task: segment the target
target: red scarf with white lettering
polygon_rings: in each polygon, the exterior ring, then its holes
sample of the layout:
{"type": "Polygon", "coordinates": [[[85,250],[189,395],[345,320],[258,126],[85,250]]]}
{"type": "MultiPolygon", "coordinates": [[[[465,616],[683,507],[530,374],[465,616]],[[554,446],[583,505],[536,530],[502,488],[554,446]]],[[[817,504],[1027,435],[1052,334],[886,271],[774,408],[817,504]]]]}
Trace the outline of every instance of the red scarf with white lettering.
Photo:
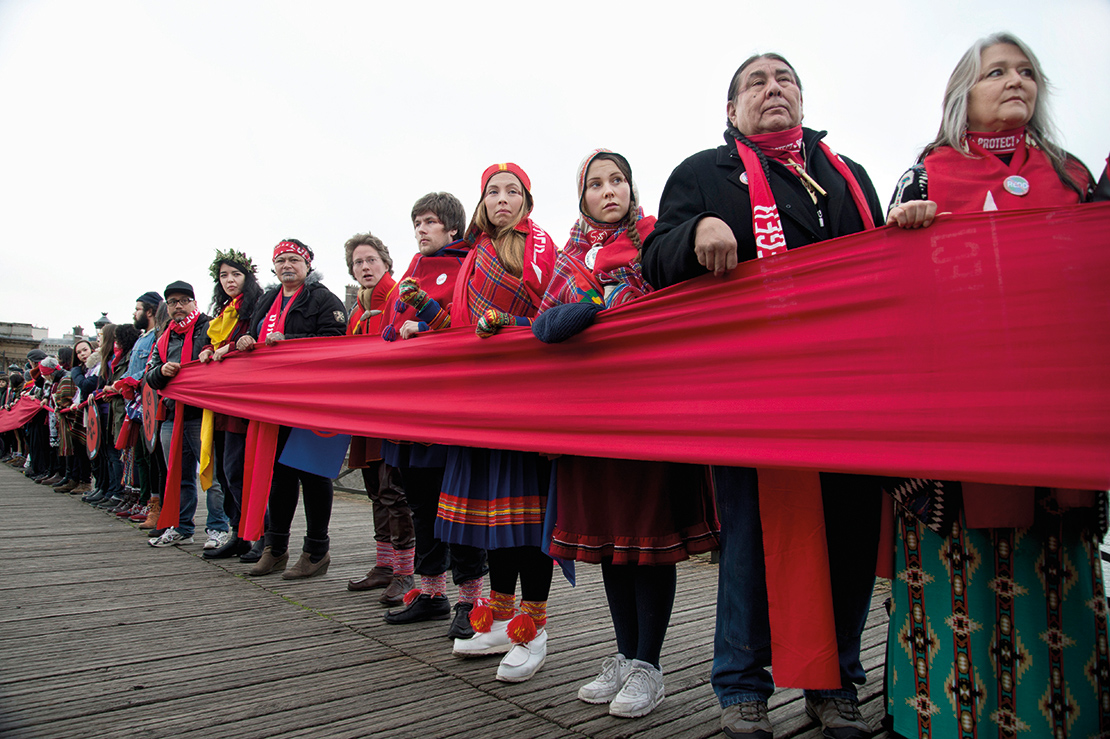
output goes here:
{"type": "Polygon", "coordinates": [[[169,362],[168,349],[170,333],[185,334],[180,361],[184,363],[192,360],[193,331],[200,314],[199,309],[195,309],[182,321],[171,320],[167,327],[156,343],[163,362],[169,362]]]}
{"type": "MultiPolygon", "coordinates": [[[[927,155],[924,160],[928,180],[928,198],[937,203],[938,212],[958,213],[1039,208],[1076,204],[1081,201],[1078,194],[1061,181],[1047,155],[1023,135],[1017,140],[1009,165],[996,155],[1003,152],[997,148],[987,149],[980,145],[980,139],[993,148],[998,145],[992,134],[971,133],[966,140],[968,154],[949,146],[939,147],[927,155]]],[[[1069,158],[1068,170],[1073,180],[1084,190],[1088,177],[1085,168],[1069,158]]]]}
{"type": "MultiPolygon", "coordinates": [[[[736,148],[747,173],[750,200],[752,205],[752,218],[758,258],[770,256],[786,250],[787,246],[773,192],[756,153],[737,139],[736,148]]],[[[861,187],[843,160],[822,141],[818,144],[821,151],[845,181],[863,221],[865,229],[875,228],[875,224],[861,187]]],[[[789,156],[789,150],[778,148],[773,158],[789,156]]],[[[763,154],[768,155],[767,149],[763,154]]]]}
{"type": "MultiPolygon", "coordinates": [[[[832,593],[827,581],[804,575],[799,564],[827,573],[828,561],[820,478],[818,472],[796,469],[758,468],[757,473],[771,632],[773,672],[788,684],[798,678],[791,661],[791,646],[802,645],[806,655],[807,687],[829,689],[840,687],[838,655],[832,615],[832,593]],[[807,603],[815,617],[799,621],[788,616],[800,601],[807,603]]],[[[772,190],[756,152],[736,139],[737,151],[746,169],[758,259],[784,252],[788,248],[772,190]]],[[[797,130],[758,136],[761,141],[752,141],[768,156],[785,164],[792,160],[801,163],[800,125],[797,130]]],[[[841,158],[822,142],[818,147],[846,182],[866,229],[874,228],[875,224],[860,185],[841,158]]]]}
{"type": "Polygon", "coordinates": [[[276,296],[263,321],[258,340],[263,342],[270,333],[284,333],[284,325],[289,311],[304,288],[304,284],[297,290],[282,307],[283,299],[283,290],[279,289],[276,296]]]}
{"type": "Polygon", "coordinates": [[[484,245],[489,252],[496,253],[488,234],[481,233],[474,237],[474,246],[463,264],[455,284],[452,301],[452,326],[471,325],[481,319],[481,311],[476,315],[467,308],[471,305],[470,290],[493,297],[493,306],[498,306],[496,296],[500,293],[511,293],[521,288],[534,309],[540,305],[546,288],[552,276],[557,253],[552,238],[530,219],[526,218],[514,228],[524,233],[526,238],[523,259],[523,272],[519,279],[506,272],[493,281],[490,276],[475,268],[478,255],[484,245]]]}
{"type": "MultiPolygon", "coordinates": [[[[160,516],[157,525],[161,529],[180,526],[180,485],[183,472],[182,465],[183,431],[186,407],[179,400],[176,405],[171,438],[169,460],[160,516]]],[[[169,340],[172,332],[184,336],[179,363],[183,364],[192,360],[194,330],[200,314],[199,309],[195,309],[182,321],[172,320],[157,341],[157,348],[164,363],[169,361],[169,340]]]]}

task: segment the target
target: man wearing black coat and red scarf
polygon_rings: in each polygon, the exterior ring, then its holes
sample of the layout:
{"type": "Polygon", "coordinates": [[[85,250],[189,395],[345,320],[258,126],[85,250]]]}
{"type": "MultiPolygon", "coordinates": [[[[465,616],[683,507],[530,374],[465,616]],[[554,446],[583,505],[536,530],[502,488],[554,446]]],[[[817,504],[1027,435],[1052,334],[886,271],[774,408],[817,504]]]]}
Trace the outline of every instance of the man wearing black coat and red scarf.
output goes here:
{"type": "MultiPolygon", "coordinates": [[[[730,85],[726,110],[729,123],[724,145],[691,156],[673,171],[662,195],[657,226],[643,249],[643,274],[657,289],[708,273],[723,275],[742,261],[771,256],[789,249],[865,230],[882,223],[881,205],[866,172],[857,164],[832,152],[822,141],[825,133],[802,128],[802,88],[792,65],[776,54],[754,55],[737,70],[730,85]]],[[[721,527],[721,555],[712,683],[723,710],[722,725],[727,736],[769,739],[773,735],[766,704],[776,685],[767,669],[771,662],[771,634],[759,496],[760,484],[770,489],[777,471],[714,466],[713,475],[721,527]]],[[[876,480],[862,476],[814,473],[807,481],[823,502],[840,683],[835,689],[806,690],[806,711],[821,724],[826,736],[842,738],[870,736],[870,728],[859,713],[855,686],[865,680],[858,653],[874,580],[881,492],[876,480]]]]}
{"type": "MultiPolygon", "coordinates": [[[[161,444],[168,470],[166,488],[163,494],[163,517],[170,515],[166,511],[174,495],[174,486],[179,492],[178,525],[165,528],[159,536],[148,539],[151,546],[166,547],[193,543],[193,517],[197,506],[198,462],[200,455],[201,408],[166,400],[167,417],[161,427],[161,444]],[[178,445],[181,452],[177,455],[171,454],[178,445]]],[[[207,332],[209,317],[199,311],[192,286],[184,281],[176,281],[166,287],[164,294],[171,320],[162,334],[155,342],[145,380],[155,390],[163,390],[178,373],[183,363],[196,359],[208,341],[207,332]]],[[[229,530],[229,522],[223,506],[223,490],[214,479],[206,497],[207,514],[206,529],[209,538],[218,537],[226,540],[229,530]]]]}

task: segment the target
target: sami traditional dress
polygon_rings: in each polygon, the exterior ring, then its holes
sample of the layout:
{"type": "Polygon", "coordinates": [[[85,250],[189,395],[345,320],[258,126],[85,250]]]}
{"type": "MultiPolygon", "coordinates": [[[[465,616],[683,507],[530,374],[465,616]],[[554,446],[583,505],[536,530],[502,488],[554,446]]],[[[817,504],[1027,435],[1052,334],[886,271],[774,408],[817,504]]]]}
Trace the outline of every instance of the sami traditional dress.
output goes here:
{"type": "MultiPolygon", "coordinates": [[[[434,532],[441,541],[488,549],[542,545],[544,516],[551,479],[551,460],[537,453],[452,446],[448,448],[445,473],[434,532]]],[[[484,233],[474,235],[474,246],[460,270],[451,306],[451,326],[475,324],[488,309],[496,309],[515,317],[518,325],[530,325],[551,276],[555,258],[555,242],[528,218],[516,227],[526,236],[523,275],[518,278],[504,269],[488,236],[484,233]]]]}
{"type": "MultiPolygon", "coordinates": [[[[581,562],[646,565],[673,564],[717,547],[719,531],[707,469],[698,465],[599,458],[567,455],[556,459],[556,516],[548,552],[557,559],[581,562]]],[[[606,307],[623,304],[651,292],[651,287],[642,279],[637,248],[623,228],[598,223],[587,233],[576,223],[570,239],[556,261],[555,272],[541,306],[541,313],[554,306],[586,300],[603,301],[606,307]]],[[[641,244],[651,232],[657,219],[641,216],[636,226],[641,244]]]]}
{"type": "MultiPolygon", "coordinates": [[[[901,502],[896,523],[895,568],[887,649],[886,708],[897,734],[938,739],[974,737],[1094,737],[1110,733],[1110,656],[1108,652],[1107,613],[1098,540],[1105,528],[1105,497],[1092,491],[1062,491],[930,481],[903,481],[892,486],[901,502]]],[[[1088,199],[1062,183],[1046,156],[1019,130],[968,141],[971,158],[949,147],[940,147],[902,177],[892,205],[918,198],[937,201],[939,213],[1070,205],[1088,199]],[[998,138],[1015,137],[1000,156],[998,138]]],[[[1067,168],[1081,193],[1090,192],[1090,174],[1072,159],[1067,168]]],[[[974,264],[963,264],[957,272],[974,281],[974,264]]]]}

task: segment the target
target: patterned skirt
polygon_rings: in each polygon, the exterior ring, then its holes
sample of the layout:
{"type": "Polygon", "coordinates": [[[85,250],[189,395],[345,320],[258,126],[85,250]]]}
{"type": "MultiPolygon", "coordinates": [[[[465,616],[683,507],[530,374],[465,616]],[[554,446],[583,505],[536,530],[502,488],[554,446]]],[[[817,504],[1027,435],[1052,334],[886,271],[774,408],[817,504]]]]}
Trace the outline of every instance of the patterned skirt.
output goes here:
{"type": "Polygon", "coordinates": [[[594,563],[611,560],[613,564],[656,565],[677,563],[693,555],[718,548],[719,527],[706,467],[687,464],[636,461],[570,456],[557,458],[557,513],[550,549],[551,555],[560,559],[594,563]]]}
{"type": "Polygon", "coordinates": [[[1107,603],[1103,585],[1100,552],[1092,521],[1098,518],[1091,510],[1058,511],[1046,491],[1038,491],[1036,521],[1030,529],[966,529],[961,515],[945,537],[931,531],[911,515],[898,516],[896,562],[887,650],[886,705],[897,734],[934,739],[979,737],[1094,737],[1110,731],[1110,659],[1107,641],[1107,603]]]}
{"type": "Polygon", "coordinates": [[[445,474],[434,529],[435,536],[445,543],[461,544],[487,549],[542,545],[544,517],[552,476],[551,461],[537,453],[452,446],[447,451],[445,474]]]}

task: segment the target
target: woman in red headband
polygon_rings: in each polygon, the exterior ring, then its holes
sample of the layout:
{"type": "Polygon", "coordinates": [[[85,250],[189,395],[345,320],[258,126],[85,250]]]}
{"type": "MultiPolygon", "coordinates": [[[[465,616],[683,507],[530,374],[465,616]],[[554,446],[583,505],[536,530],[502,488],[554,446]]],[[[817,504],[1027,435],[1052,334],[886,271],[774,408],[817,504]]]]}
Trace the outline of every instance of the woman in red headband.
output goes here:
{"type": "MultiPolygon", "coordinates": [[[[527,681],[543,664],[546,656],[546,610],[553,570],[553,560],[542,551],[544,513],[550,480],[550,461],[536,453],[451,446],[449,452],[434,534],[443,542],[487,549],[491,592],[488,605],[472,609],[473,638],[455,640],[454,654],[465,657],[507,653],[498,667],[497,679],[509,682],[527,681]],[[515,595],[518,578],[521,589],[520,615],[516,615],[515,595]]],[[[556,251],[554,240],[528,217],[533,207],[529,176],[517,164],[494,164],[482,174],[482,195],[465,237],[474,246],[460,270],[450,309],[450,325],[474,326],[478,337],[489,338],[505,326],[530,326],[553,273],[556,251]]],[[[409,278],[398,285],[401,299],[415,307],[421,320],[433,326],[445,325],[443,311],[409,278]]]]}
{"type": "MultiPolygon", "coordinates": [[[[887,704],[896,732],[910,737],[925,733],[937,739],[978,735],[1101,736],[1110,732],[1110,647],[1098,541],[1105,532],[1105,493],[923,480],[892,480],[889,488],[900,503],[896,526],[895,574],[887,653],[887,704]]],[[[945,93],[943,121],[937,137],[897,185],[887,222],[928,225],[936,211],[953,213],[1067,206],[1090,201],[1095,183],[1085,167],[1056,143],[1047,102],[1047,81],[1033,52],[1016,37],[1002,32],[980,40],[967,51],[952,74],[945,93]]],[[[953,292],[982,290],[979,260],[988,257],[974,249],[939,245],[933,259],[942,260],[953,292]]]]}
{"type": "MultiPolygon", "coordinates": [[[[262,557],[247,574],[259,576],[281,571],[284,579],[304,578],[325,573],[330,563],[328,528],[330,520],[333,495],[332,481],[328,478],[285,465],[278,461],[292,429],[282,425],[279,434],[268,506],[269,518],[262,557]],[[301,555],[295,564],[287,569],[290,529],[298,500],[298,482],[302,489],[307,530],[301,555]]],[[[274,272],[282,283],[266,291],[259,300],[251,320],[250,333],[238,339],[236,346],[239,351],[251,351],[260,343],[270,347],[286,339],[345,335],[346,313],[342,302],[318,280],[311,270],[312,250],[297,239],[286,239],[275,247],[273,255],[274,272]]]]}
{"type": "MultiPolygon", "coordinates": [[[[601,674],[578,690],[578,698],[588,703],[609,704],[610,715],[631,718],[648,715],[665,696],[660,655],[676,593],[676,562],[717,547],[717,522],[706,468],[695,465],[564,456],[557,458],[557,514],[548,551],[558,559],[601,564],[605,590],[616,637],[616,654],[603,660],[601,674]]],[[[544,342],[562,341],[587,326],[598,311],[634,300],[653,290],[641,276],[640,249],[657,222],[638,206],[629,163],[622,155],[600,148],[583,159],[577,176],[580,216],[556,262],[554,275],[543,300],[533,331],[544,342]]]]}

